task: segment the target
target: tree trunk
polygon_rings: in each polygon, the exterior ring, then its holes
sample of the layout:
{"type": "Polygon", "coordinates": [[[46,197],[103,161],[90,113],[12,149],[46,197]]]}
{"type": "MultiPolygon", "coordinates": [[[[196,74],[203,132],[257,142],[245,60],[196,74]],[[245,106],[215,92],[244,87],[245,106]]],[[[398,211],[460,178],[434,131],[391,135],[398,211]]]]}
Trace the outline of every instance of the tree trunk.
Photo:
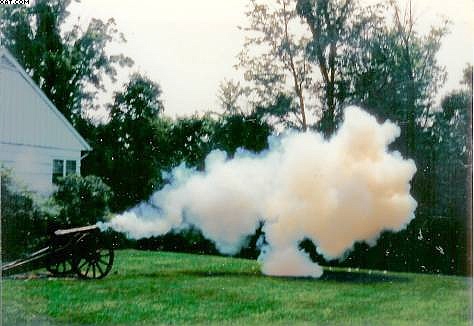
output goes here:
{"type": "Polygon", "coordinates": [[[301,116],[302,116],[302,125],[303,131],[307,131],[307,122],[305,114],[305,105],[301,87],[298,92],[297,92],[299,100],[301,116]]]}

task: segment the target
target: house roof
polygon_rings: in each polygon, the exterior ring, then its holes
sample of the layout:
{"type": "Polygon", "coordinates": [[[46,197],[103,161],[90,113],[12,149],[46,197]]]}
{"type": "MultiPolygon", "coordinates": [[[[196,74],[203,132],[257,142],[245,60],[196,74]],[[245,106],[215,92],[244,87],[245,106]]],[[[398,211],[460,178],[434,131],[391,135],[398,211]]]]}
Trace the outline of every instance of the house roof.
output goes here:
{"type": "Polygon", "coordinates": [[[58,118],[77,140],[81,144],[83,151],[91,151],[92,149],[90,145],[87,142],[77,131],[72,125],[56,107],[48,98],[44,93],[38,86],[31,78],[25,70],[7,49],[0,47],[0,59],[6,59],[8,64],[19,73],[24,80],[31,86],[33,90],[45,103],[54,115],[58,118]]]}

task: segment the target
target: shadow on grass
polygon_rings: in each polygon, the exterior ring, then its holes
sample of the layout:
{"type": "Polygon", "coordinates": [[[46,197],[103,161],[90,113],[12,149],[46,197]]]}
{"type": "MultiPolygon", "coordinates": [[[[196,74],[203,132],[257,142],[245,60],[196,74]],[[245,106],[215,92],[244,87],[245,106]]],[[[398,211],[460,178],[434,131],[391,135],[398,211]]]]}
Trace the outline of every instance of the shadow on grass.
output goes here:
{"type": "Polygon", "coordinates": [[[186,276],[195,277],[262,277],[261,273],[251,272],[244,272],[246,271],[238,272],[231,272],[207,271],[185,270],[175,270],[167,272],[165,271],[145,273],[139,273],[131,275],[135,277],[160,278],[170,278],[186,276]]]}
{"type": "MultiPolygon", "coordinates": [[[[268,276],[263,274],[259,271],[224,271],[212,270],[208,271],[202,270],[175,270],[165,271],[151,271],[147,273],[132,273],[128,276],[135,277],[158,278],[173,278],[178,276],[201,277],[225,277],[256,278],[281,279],[292,281],[336,282],[343,283],[365,284],[378,283],[405,283],[410,281],[409,277],[398,275],[388,275],[381,272],[354,271],[340,270],[331,270],[325,269],[323,274],[320,278],[281,276],[268,276]]],[[[75,275],[68,275],[68,277],[54,277],[50,272],[36,271],[34,272],[1,277],[4,279],[17,280],[46,279],[66,279],[71,280],[76,279],[75,275]]],[[[113,271],[110,275],[117,275],[117,271],[113,271]]]]}
{"type": "Polygon", "coordinates": [[[13,280],[24,281],[40,279],[55,280],[73,280],[78,279],[76,275],[77,274],[71,273],[66,275],[60,276],[54,275],[50,272],[44,271],[29,271],[31,272],[20,273],[9,275],[2,275],[1,279],[4,280],[13,280]]]}
{"type": "Polygon", "coordinates": [[[319,278],[303,277],[268,276],[264,275],[259,272],[248,272],[244,271],[232,272],[221,272],[215,271],[211,272],[199,271],[180,271],[180,274],[185,275],[203,277],[262,277],[280,279],[285,279],[295,281],[314,281],[316,282],[327,281],[368,284],[373,283],[405,283],[410,281],[409,277],[382,274],[378,272],[372,273],[353,271],[337,271],[325,270],[323,275],[319,278]]]}
{"type": "Polygon", "coordinates": [[[372,273],[352,271],[335,271],[325,270],[321,278],[317,279],[320,281],[332,281],[336,282],[359,283],[363,284],[378,283],[405,283],[410,281],[409,277],[402,276],[388,275],[380,273],[372,273]]]}
{"type": "Polygon", "coordinates": [[[236,271],[227,271],[223,272],[219,271],[192,271],[187,270],[183,271],[180,271],[179,274],[184,275],[190,276],[205,277],[260,277],[263,275],[258,272],[236,271]]]}
{"type": "Polygon", "coordinates": [[[264,275],[259,272],[235,271],[209,271],[187,270],[176,270],[171,272],[154,272],[136,275],[136,276],[157,278],[183,276],[198,277],[229,277],[258,278],[279,279],[293,281],[335,282],[360,284],[383,283],[405,283],[410,281],[409,277],[402,276],[388,275],[376,272],[372,273],[352,271],[335,271],[325,270],[323,275],[319,278],[303,277],[268,276],[264,275]]]}

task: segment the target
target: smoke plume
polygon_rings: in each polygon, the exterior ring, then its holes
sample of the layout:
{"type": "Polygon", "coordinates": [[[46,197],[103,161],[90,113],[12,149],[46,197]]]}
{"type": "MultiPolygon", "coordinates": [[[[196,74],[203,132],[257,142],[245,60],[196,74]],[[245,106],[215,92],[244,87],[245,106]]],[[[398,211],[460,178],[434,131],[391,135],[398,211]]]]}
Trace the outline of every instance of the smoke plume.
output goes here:
{"type": "Polygon", "coordinates": [[[299,249],[298,243],[305,238],[313,241],[319,253],[328,259],[342,257],[355,243],[364,241],[373,246],[383,230],[398,231],[406,227],[414,216],[416,202],[410,195],[410,181],[416,170],[414,161],[403,159],[399,152],[388,152],[388,145],[400,135],[400,129],[389,121],[379,124],[374,117],[356,107],[350,107],[345,110],[343,123],[335,135],[327,141],[316,132],[296,132],[269,139],[269,149],[258,154],[240,151],[231,159],[222,151],[212,151],[205,160],[205,171],[197,171],[181,165],[171,172],[169,184],[153,194],[149,201],[113,218],[106,226],[125,233],[132,238],[141,238],[161,235],[171,231],[193,226],[201,230],[204,236],[213,241],[220,252],[226,254],[236,254],[262,222],[265,239],[259,259],[262,264],[262,272],[268,275],[320,277],[323,269],[310,260],[308,255],[299,249]]]}

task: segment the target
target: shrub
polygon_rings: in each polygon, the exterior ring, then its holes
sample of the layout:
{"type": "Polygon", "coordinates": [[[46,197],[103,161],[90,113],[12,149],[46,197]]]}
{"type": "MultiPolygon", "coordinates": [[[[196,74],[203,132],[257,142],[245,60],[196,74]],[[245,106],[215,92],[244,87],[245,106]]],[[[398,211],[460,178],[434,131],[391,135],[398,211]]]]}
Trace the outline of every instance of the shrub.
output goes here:
{"type": "Polygon", "coordinates": [[[60,179],[57,184],[57,188],[52,197],[55,203],[60,207],[57,222],[63,227],[74,227],[78,226],[91,225],[104,220],[109,213],[109,204],[112,194],[110,187],[105,184],[98,176],[89,176],[83,177],[75,175],[71,175],[60,179]]]}
{"type": "Polygon", "coordinates": [[[1,252],[3,261],[8,261],[16,259],[39,248],[43,244],[46,239],[46,232],[47,222],[50,217],[38,199],[34,197],[33,193],[19,187],[16,184],[9,173],[5,170],[0,170],[1,190],[0,197],[1,223],[1,252]]]}
{"type": "Polygon", "coordinates": [[[199,230],[192,228],[182,230],[179,232],[171,232],[160,236],[136,240],[136,248],[142,250],[156,250],[205,254],[216,255],[218,252],[213,242],[205,238],[199,230]]]}
{"type": "Polygon", "coordinates": [[[465,226],[456,217],[443,217],[439,216],[429,217],[417,216],[406,229],[399,232],[383,232],[373,248],[364,243],[356,243],[352,251],[348,252],[344,260],[327,261],[316,252],[316,247],[310,240],[306,239],[300,243],[300,248],[310,254],[312,260],[324,265],[347,267],[358,267],[362,268],[408,272],[439,273],[447,274],[468,275],[468,269],[471,263],[470,256],[468,252],[468,236],[465,226]]]}

